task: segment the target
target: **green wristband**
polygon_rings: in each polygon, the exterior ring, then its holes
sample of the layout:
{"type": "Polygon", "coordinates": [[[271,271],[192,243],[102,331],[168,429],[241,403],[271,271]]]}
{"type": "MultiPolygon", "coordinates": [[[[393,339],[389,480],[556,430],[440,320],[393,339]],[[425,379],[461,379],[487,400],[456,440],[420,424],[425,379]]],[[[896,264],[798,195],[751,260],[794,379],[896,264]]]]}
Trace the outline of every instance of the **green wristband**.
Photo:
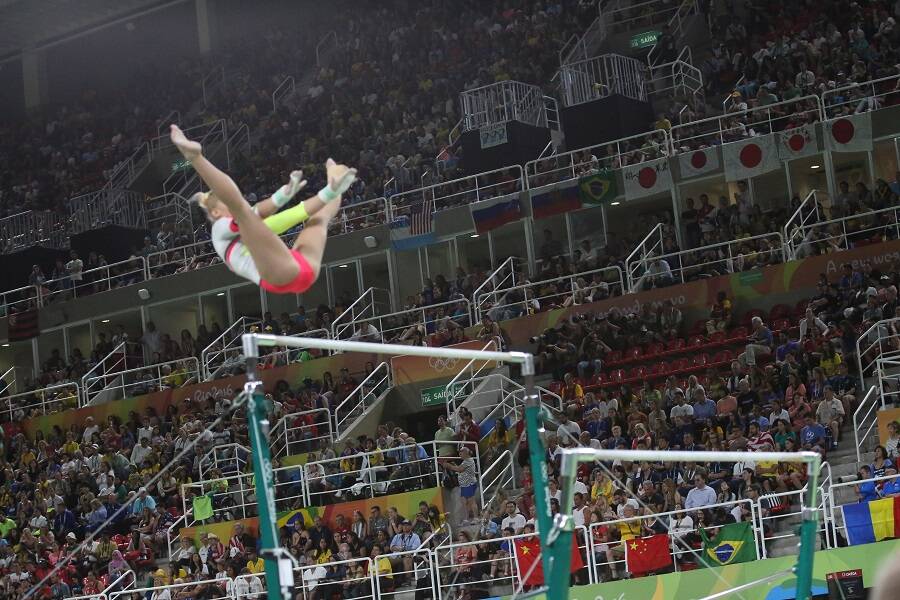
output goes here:
{"type": "Polygon", "coordinates": [[[331,189],[330,186],[327,185],[318,192],[317,196],[323,203],[328,203],[338,198],[340,194],[331,189]]]}

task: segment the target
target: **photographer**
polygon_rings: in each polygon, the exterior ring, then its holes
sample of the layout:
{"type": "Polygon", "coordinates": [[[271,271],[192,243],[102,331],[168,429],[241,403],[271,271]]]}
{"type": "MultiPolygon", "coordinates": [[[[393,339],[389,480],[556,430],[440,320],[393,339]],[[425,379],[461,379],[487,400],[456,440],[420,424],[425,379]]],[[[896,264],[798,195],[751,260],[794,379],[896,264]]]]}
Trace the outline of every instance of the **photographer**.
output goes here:
{"type": "Polygon", "coordinates": [[[582,339],[578,353],[579,359],[577,366],[578,377],[583,380],[587,380],[591,374],[597,374],[601,372],[602,368],[602,360],[605,355],[611,351],[610,347],[601,339],[600,334],[595,328],[591,332],[582,339]]]}
{"type": "MultiPolygon", "coordinates": [[[[560,372],[565,371],[565,366],[573,361],[576,355],[577,347],[569,339],[562,329],[548,328],[540,336],[532,337],[530,341],[539,345],[536,352],[538,372],[544,372],[551,367],[560,372]]],[[[555,379],[560,379],[559,373],[554,373],[555,379]]]]}

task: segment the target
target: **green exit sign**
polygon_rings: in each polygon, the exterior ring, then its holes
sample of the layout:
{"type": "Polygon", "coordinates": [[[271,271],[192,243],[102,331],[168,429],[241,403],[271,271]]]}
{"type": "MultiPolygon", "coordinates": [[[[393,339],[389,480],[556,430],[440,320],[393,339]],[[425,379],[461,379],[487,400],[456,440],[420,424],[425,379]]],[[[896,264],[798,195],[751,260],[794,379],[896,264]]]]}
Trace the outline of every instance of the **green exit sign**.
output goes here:
{"type": "Polygon", "coordinates": [[[449,394],[447,393],[446,386],[439,386],[435,387],[421,389],[422,407],[435,406],[446,404],[449,394]]]}
{"type": "Polygon", "coordinates": [[[661,35],[661,31],[648,31],[633,36],[630,41],[630,47],[633,49],[639,49],[653,46],[661,35]]]}

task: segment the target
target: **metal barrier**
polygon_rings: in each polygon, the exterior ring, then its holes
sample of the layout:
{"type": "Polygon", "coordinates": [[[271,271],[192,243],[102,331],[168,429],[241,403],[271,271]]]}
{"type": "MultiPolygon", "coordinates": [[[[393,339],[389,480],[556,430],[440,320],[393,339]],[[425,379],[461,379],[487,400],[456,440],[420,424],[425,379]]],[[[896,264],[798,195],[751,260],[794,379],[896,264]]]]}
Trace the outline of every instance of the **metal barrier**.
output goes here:
{"type": "MultiPolygon", "coordinates": [[[[133,588],[126,590],[111,592],[107,595],[109,600],[133,600],[134,597],[143,598],[160,597],[155,593],[165,590],[170,594],[169,597],[176,598],[181,593],[189,588],[206,588],[226,591],[226,585],[232,580],[225,578],[221,579],[210,579],[198,581],[193,581],[185,583],[168,583],[164,585],[152,587],[133,588]]],[[[224,595],[217,595],[213,597],[222,598],[224,595]]],[[[234,597],[229,595],[224,597],[232,598],[234,597]]]]}
{"type": "Polygon", "coordinates": [[[670,23],[673,16],[678,11],[679,7],[670,2],[662,0],[646,0],[635,2],[615,2],[606,13],[611,28],[617,32],[624,32],[637,28],[645,28],[653,26],[659,26],[670,23]]]}
{"type": "Polygon", "coordinates": [[[137,192],[124,189],[106,187],[100,190],[69,199],[66,203],[68,214],[68,227],[67,232],[70,236],[89,231],[108,225],[116,225],[136,229],[146,229],[143,197],[137,192]]]}
{"type": "Polygon", "coordinates": [[[153,156],[152,150],[149,142],[144,142],[136,148],[132,154],[113,169],[109,179],[107,186],[116,189],[128,189],[142,170],[152,162],[153,156]]]}
{"type": "MultiPolygon", "coordinates": [[[[483,373],[500,365],[494,365],[493,361],[481,361],[471,358],[445,386],[445,394],[448,419],[454,420],[458,408],[456,402],[458,398],[466,399],[470,393],[474,392],[474,381],[481,378],[483,373]],[[479,362],[478,368],[474,365],[479,362]]],[[[502,341],[498,336],[489,341],[482,347],[480,351],[499,351],[502,347],[502,341]]]]}
{"type": "Polygon", "coordinates": [[[594,101],[612,95],[620,95],[643,102],[647,102],[647,91],[645,85],[647,67],[639,60],[616,54],[604,54],[599,56],[562,65],[556,75],[559,79],[558,83],[564,106],[570,107],[594,101]]]}
{"type": "Polygon", "coordinates": [[[804,199],[785,224],[782,230],[788,255],[792,259],[797,258],[797,250],[805,242],[803,232],[809,225],[819,223],[825,217],[824,212],[818,200],[818,192],[814,188],[804,199]]]}
{"type": "Polygon", "coordinates": [[[692,97],[699,99],[703,99],[703,73],[693,65],[692,52],[690,46],[685,46],[675,60],[650,67],[646,84],[648,96],[655,97],[669,98],[673,97],[686,99],[692,97]]]}
{"type": "MultiPolygon", "coordinates": [[[[312,349],[289,347],[272,347],[260,353],[260,358],[259,369],[264,369],[289,365],[298,362],[302,362],[310,357],[319,357],[323,355],[323,351],[312,349]]],[[[303,331],[301,336],[309,338],[330,339],[330,332],[325,329],[303,331]]]]}
{"type": "Polygon", "coordinates": [[[336,218],[332,220],[329,226],[329,231],[331,235],[343,234],[385,224],[389,221],[388,203],[384,196],[376,199],[361,201],[346,201],[342,203],[340,212],[336,218]]]}
{"type": "MultiPolygon", "coordinates": [[[[701,14],[700,6],[698,0],[683,0],[679,5],[676,10],[667,23],[670,31],[670,35],[677,41],[681,41],[685,34],[688,19],[695,15],[701,14]]],[[[657,43],[653,45],[648,53],[648,64],[654,64],[660,57],[657,43]]]]}
{"type": "Polygon", "coordinates": [[[796,227],[792,232],[791,244],[793,258],[800,258],[813,254],[851,249],[857,245],[883,241],[900,239],[900,207],[885,208],[813,223],[796,227]]]}
{"type": "Polygon", "coordinates": [[[157,128],[157,137],[162,136],[168,133],[170,124],[175,124],[180,126],[181,122],[181,112],[173,108],[166,116],[159,120],[159,124],[157,128]]]}
{"type": "Polygon", "coordinates": [[[502,321],[555,308],[575,306],[600,300],[593,295],[605,287],[605,296],[618,296],[624,293],[623,271],[619,266],[612,266],[559,277],[530,282],[506,288],[496,289],[476,298],[476,315],[488,314],[494,321],[502,321]],[[609,273],[614,275],[610,280],[609,273]]]}
{"type": "Polygon", "coordinates": [[[546,115],[544,111],[543,93],[540,87],[516,81],[507,80],[460,92],[460,104],[463,117],[463,131],[478,130],[486,126],[503,124],[510,121],[517,121],[539,127],[547,127],[546,115]]]}
{"type": "Polygon", "coordinates": [[[874,489],[879,490],[886,482],[900,478],[900,474],[896,474],[862,480],[852,477],[850,481],[839,481],[830,485],[830,506],[827,510],[826,517],[831,526],[831,539],[832,547],[842,547],[842,542],[848,541],[847,530],[843,517],[842,505],[856,504],[862,500],[857,499],[858,494],[857,489],[862,484],[874,484],[874,489]],[[841,501],[837,499],[839,495],[844,497],[841,501]]]}
{"type": "Polygon", "coordinates": [[[143,357],[140,344],[126,340],[118,344],[92,368],[83,375],[81,381],[81,394],[79,398],[79,407],[86,406],[90,404],[93,397],[103,391],[103,386],[88,385],[92,382],[102,381],[101,376],[113,375],[141,365],[143,357]]]}
{"type": "Polygon", "coordinates": [[[201,360],[203,379],[208,381],[217,377],[220,372],[236,363],[242,353],[241,336],[254,328],[261,329],[262,323],[260,319],[242,316],[229,326],[202,351],[200,356],[201,360]]]}
{"type": "Polygon", "coordinates": [[[0,399],[2,403],[2,420],[10,422],[17,422],[34,416],[50,414],[79,407],[80,386],[74,382],[57,384],[29,391],[24,391],[8,395],[0,399]]]}
{"type": "Polygon", "coordinates": [[[322,65],[322,55],[326,52],[328,47],[324,45],[330,42],[335,46],[339,44],[336,32],[333,29],[324,34],[322,38],[318,42],[316,46],[316,63],[320,68],[322,65]]]}
{"type": "Polygon", "coordinates": [[[327,446],[332,446],[335,440],[332,415],[329,409],[321,408],[292,413],[282,416],[272,428],[270,434],[272,457],[276,459],[320,450],[327,446]]]}
{"type": "Polygon", "coordinates": [[[866,377],[872,377],[876,375],[877,361],[882,358],[892,358],[900,354],[900,317],[893,317],[876,322],[858,337],[856,344],[857,368],[861,379],[864,385],[866,377]]]}
{"type": "Polygon", "coordinates": [[[599,47],[608,35],[608,18],[601,7],[602,3],[598,3],[598,15],[586,29],[582,35],[572,34],[558,53],[560,65],[564,65],[579,60],[588,58],[595,48],[599,47]]]}
{"type": "Polygon", "coordinates": [[[378,580],[388,578],[379,576],[376,565],[378,560],[367,557],[333,561],[322,564],[304,565],[295,570],[295,585],[296,597],[306,600],[330,600],[333,594],[337,594],[344,600],[375,600],[379,597],[378,580]]]}
{"type": "Polygon", "coordinates": [[[481,507],[485,510],[493,510],[500,499],[507,497],[505,493],[516,488],[515,463],[513,455],[509,450],[505,450],[497,456],[494,462],[482,471],[479,488],[481,507]]]}
{"type": "MultiPolygon", "coordinates": [[[[227,124],[223,118],[215,121],[192,127],[185,131],[186,134],[199,140],[208,154],[213,154],[216,149],[228,141],[227,124]]],[[[188,198],[201,189],[201,180],[195,170],[187,165],[174,171],[165,179],[162,185],[163,194],[174,192],[188,198]]],[[[158,150],[172,146],[169,135],[151,140],[151,146],[156,144],[158,150]]]]}
{"type": "Polygon", "coordinates": [[[893,75],[859,83],[853,83],[822,92],[822,102],[826,119],[832,119],[844,115],[849,115],[881,109],[886,104],[893,104],[900,99],[900,89],[897,84],[900,80],[900,75],[893,75]]]}
{"type": "Polygon", "coordinates": [[[819,96],[810,95],[766,105],[751,107],[745,110],[693,121],[686,124],[673,126],[671,132],[673,147],[679,152],[717,145],[739,140],[756,135],[764,135],[783,130],[790,123],[809,123],[822,120],[823,112],[819,96]]]}
{"type": "Polygon", "coordinates": [[[23,392],[29,385],[31,380],[34,376],[34,370],[21,366],[13,365],[0,375],[0,398],[4,394],[13,394],[23,392]]]}
{"type": "Polygon", "coordinates": [[[40,289],[37,286],[29,285],[2,292],[0,292],[0,317],[9,315],[16,312],[25,311],[36,308],[40,305],[40,297],[39,293],[40,289]]]}
{"type": "MultiPolygon", "coordinates": [[[[145,217],[147,229],[152,232],[160,231],[166,223],[172,224],[172,229],[169,233],[173,235],[179,232],[186,235],[192,235],[194,230],[191,207],[188,201],[181,194],[170,193],[157,196],[145,201],[145,217]]],[[[171,241],[162,247],[172,246],[171,241]]]]}
{"type": "Polygon", "coordinates": [[[668,131],[658,129],[603,143],[566,152],[542,159],[538,159],[527,162],[525,166],[525,177],[527,188],[532,189],[556,183],[573,180],[608,169],[613,170],[666,156],[670,145],[668,131]]]}
{"type": "MultiPolygon", "coordinates": [[[[75,299],[146,281],[147,261],[143,256],[137,256],[125,260],[95,268],[76,272],[69,270],[70,275],[62,278],[48,280],[41,286],[40,305],[43,306],[55,302],[75,299]]],[[[72,263],[66,263],[67,268],[72,263]]]]}
{"type": "MultiPolygon", "coordinates": [[[[366,331],[369,325],[375,327],[381,340],[385,343],[401,343],[411,340],[417,331],[422,334],[423,340],[428,334],[436,332],[448,321],[452,320],[458,325],[464,327],[471,325],[471,304],[468,299],[461,299],[429,305],[358,320],[353,323],[358,331],[366,331]]],[[[344,325],[344,329],[349,328],[351,323],[344,325]]],[[[341,336],[343,330],[339,329],[337,334],[341,336]]]]}
{"type": "MultiPolygon", "coordinates": [[[[806,486],[800,490],[774,493],[760,496],[755,503],[761,543],[758,550],[761,554],[760,558],[768,558],[770,550],[768,546],[781,540],[792,540],[790,547],[795,547],[799,542],[799,538],[797,525],[806,509],[803,505],[806,486]],[[765,506],[777,506],[788,503],[787,508],[774,514],[764,514],[765,506]]],[[[832,547],[831,532],[826,519],[827,513],[827,490],[831,484],[830,468],[827,462],[821,466],[828,471],[828,475],[820,487],[819,505],[813,509],[819,511],[823,518],[817,521],[817,535],[823,535],[822,548],[832,547]]]]}
{"type": "Polygon", "coordinates": [[[238,155],[248,153],[251,147],[251,140],[248,126],[242,122],[230,135],[226,142],[226,162],[229,169],[233,169],[233,161],[238,155]]]}
{"type": "MultiPolygon", "coordinates": [[[[877,435],[874,440],[870,437],[873,431],[877,434],[877,412],[886,408],[884,393],[875,386],[871,386],[855,410],[852,416],[852,423],[857,467],[862,464],[862,456],[866,451],[863,446],[871,446],[873,441],[877,442],[877,435]]],[[[883,380],[879,372],[879,387],[883,386],[883,380]]],[[[890,360],[895,365],[900,367],[900,361],[890,360]]],[[[879,370],[884,359],[879,359],[879,370]]]]}
{"type": "Polygon", "coordinates": [[[222,263],[210,241],[205,240],[159,252],[151,253],[147,257],[148,278],[153,279],[215,265],[222,263]]]}
{"type": "Polygon", "coordinates": [[[295,92],[296,86],[295,78],[292,76],[287,76],[275,89],[272,94],[272,106],[273,112],[277,112],[278,104],[286,97],[292,96],[295,92]]]}
{"type": "Polygon", "coordinates": [[[433,201],[435,212],[462,205],[467,205],[473,202],[511,194],[521,191],[525,188],[522,169],[518,164],[439,183],[426,187],[395,194],[388,201],[388,214],[391,219],[396,219],[401,215],[409,213],[411,206],[433,201]]]}
{"type": "Polygon", "coordinates": [[[361,319],[370,319],[377,316],[385,305],[390,309],[392,303],[390,290],[381,288],[369,287],[337,316],[331,324],[331,338],[336,339],[359,339],[366,338],[362,341],[380,341],[376,339],[368,339],[367,334],[356,330],[353,326],[361,319]],[[387,302],[376,297],[376,292],[378,295],[387,294],[387,302]]]}
{"type": "Polygon", "coordinates": [[[98,375],[84,380],[86,401],[89,406],[101,392],[105,392],[103,401],[123,400],[129,397],[135,397],[167,389],[172,389],[197,383],[202,380],[199,363],[195,356],[166,362],[122,370],[111,373],[98,375]]]}
{"type": "Polygon", "coordinates": [[[484,281],[472,293],[475,311],[474,316],[476,322],[480,322],[483,313],[479,298],[496,292],[496,290],[514,287],[522,283],[527,274],[523,275],[523,270],[527,269],[527,259],[511,256],[506,259],[486,277],[484,281]]]}
{"type": "Polygon", "coordinates": [[[629,255],[625,261],[626,269],[625,273],[629,292],[635,292],[640,279],[645,275],[644,271],[638,271],[638,266],[650,264],[648,260],[664,253],[664,231],[661,223],[657,223],[657,225],[649,232],[629,255]]]}
{"type": "Polygon", "coordinates": [[[392,387],[391,372],[388,362],[382,362],[369,374],[361,381],[359,385],[346,396],[343,401],[334,408],[335,434],[337,439],[342,439],[352,428],[356,421],[364,416],[365,412],[375,404],[392,387]]]}
{"type": "Polygon", "coordinates": [[[249,463],[250,450],[239,443],[229,443],[227,444],[216,444],[205,453],[199,463],[199,471],[201,479],[212,470],[216,470],[224,476],[235,476],[244,473],[246,467],[249,463]]]}
{"type": "Polygon", "coordinates": [[[747,271],[775,264],[781,264],[787,260],[781,233],[776,232],[699,247],[693,249],[662,254],[655,251],[645,255],[635,262],[625,262],[632,293],[643,290],[647,283],[658,286],[671,285],[727,274],[747,271]]]}
{"type": "Polygon", "coordinates": [[[8,254],[37,245],[43,245],[59,249],[69,248],[68,224],[59,214],[53,211],[25,211],[0,219],[0,254],[8,254]]]}
{"type": "Polygon", "coordinates": [[[212,68],[212,70],[205,75],[201,81],[202,98],[204,105],[208,107],[212,97],[212,92],[217,88],[224,88],[225,82],[225,71],[222,65],[212,68]]]}

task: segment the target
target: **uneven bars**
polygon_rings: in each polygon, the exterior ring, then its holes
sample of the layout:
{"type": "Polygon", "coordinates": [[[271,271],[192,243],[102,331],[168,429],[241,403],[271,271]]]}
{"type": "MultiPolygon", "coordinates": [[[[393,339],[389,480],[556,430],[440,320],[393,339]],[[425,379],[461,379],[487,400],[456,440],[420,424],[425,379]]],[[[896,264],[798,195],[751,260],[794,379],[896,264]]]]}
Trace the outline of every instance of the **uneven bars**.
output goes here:
{"type": "Polygon", "coordinates": [[[560,470],[562,474],[566,473],[567,466],[572,469],[577,469],[577,463],[581,460],[593,459],[598,460],[655,461],[664,458],[666,462],[702,462],[706,461],[739,462],[745,461],[752,457],[752,462],[795,462],[812,463],[822,458],[818,453],[809,451],[799,452],[750,452],[722,451],[679,451],[629,450],[575,448],[561,450],[560,470]],[[576,464],[566,465],[573,462],[576,464]]]}
{"type": "Polygon", "coordinates": [[[396,344],[387,344],[326,339],[297,336],[283,336],[251,333],[241,335],[244,358],[259,358],[259,347],[281,346],[358,352],[471,360],[497,361],[514,363],[522,365],[522,375],[534,374],[533,354],[522,352],[506,352],[437,347],[411,346],[396,344]]]}

